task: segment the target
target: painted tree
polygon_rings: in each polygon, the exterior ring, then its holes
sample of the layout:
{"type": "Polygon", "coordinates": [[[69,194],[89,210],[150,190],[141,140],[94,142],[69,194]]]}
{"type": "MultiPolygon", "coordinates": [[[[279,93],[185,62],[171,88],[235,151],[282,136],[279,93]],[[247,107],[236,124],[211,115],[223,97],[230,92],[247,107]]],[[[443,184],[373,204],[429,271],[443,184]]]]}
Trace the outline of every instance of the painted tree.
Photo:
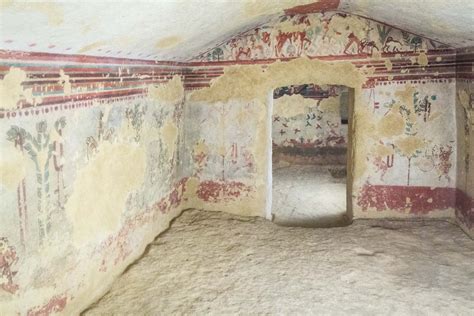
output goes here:
{"type": "Polygon", "coordinates": [[[54,140],[53,145],[54,150],[53,155],[54,168],[56,172],[57,176],[57,187],[55,191],[57,195],[57,202],[59,208],[63,208],[64,202],[65,204],[64,197],[64,191],[65,187],[64,183],[63,170],[64,160],[63,162],[64,150],[64,145],[62,137],[64,127],[66,126],[66,122],[64,117],[62,117],[54,123],[54,127],[56,131],[57,135],[57,139],[54,140]]]}
{"type": "Polygon", "coordinates": [[[410,33],[402,31],[402,36],[405,44],[411,48],[415,52],[417,52],[418,48],[421,47],[422,43],[422,38],[418,36],[414,35],[412,36],[410,33]]]}
{"type": "Polygon", "coordinates": [[[430,96],[426,95],[423,97],[421,97],[419,92],[415,92],[413,96],[414,102],[415,113],[417,113],[417,115],[423,115],[423,121],[426,122],[429,118],[431,111],[431,107],[432,103],[430,102],[436,101],[437,97],[436,95],[432,95],[430,96]]]}
{"type": "Polygon", "coordinates": [[[380,43],[384,44],[388,36],[392,29],[393,28],[386,25],[378,24],[376,25],[380,40],[380,43]]]}
{"type": "MultiPolygon", "coordinates": [[[[26,196],[26,189],[25,178],[23,178],[18,185],[17,190],[17,200],[19,220],[20,240],[22,246],[25,247],[26,240],[27,236],[28,224],[27,201],[26,196]]],[[[12,126],[7,133],[7,140],[13,142],[16,149],[18,149],[24,155],[24,147],[26,140],[26,131],[16,126],[12,126]]]]}
{"type": "Polygon", "coordinates": [[[415,51],[413,52],[417,52],[418,48],[421,47],[422,43],[422,41],[421,37],[417,36],[413,36],[410,41],[410,47],[415,51]]]}
{"type": "Polygon", "coordinates": [[[414,136],[418,133],[416,123],[416,118],[414,114],[413,106],[412,106],[405,104],[400,104],[399,107],[399,112],[405,122],[405,128],[404,132],[405,134],[410,136],[414,136]]]}
{"type": "Polygon", "coordinates": [[[222,165],[222,176],[221,180],[225,182],[225,173],[226,157],[228,152],[227,143],[225,140],[225,129],[226,125],[225,120],[228,116],[230,112],[231,108],[227,106],[227,108],[225,103],[222,103],[221,107],[217,110],[220,116],[219,120],[220,140],[220,144],[218,148],[218,152],[221,157],[222,165]]]}
{"type": "Polygon", "coordinates": [[[408,162],[407,179],[407,186],[411,185],[410,184],[410,180],[411,164],[412,159],[418,157],[422,152],[424,146],[424,142],[421,138],[414,136],[402,136],[395,141],[394,145],[397,152],[401,155],[407,158],[408,162]]]}
{"type": "Polygon", "coordinates": [[[125,112],[125,115],[128,120],[128,123],[131,125],[135,132],[135,136],[134,138],[136,142],[140,142],[140,137],[142,127],[144,120],[144,116],[146,112],[146,106],[141,106],[140,104],[136,104],[131,108],[127,108],[125,112]]]}
{"type": "Polygon", "coordinates": [[[215,60],[220,61],[222,58],[224,54],[223,50],[219,47],[218,47],[214,49],[212,53],[212,59],[215,60]]]}
{"type": "MultiPolygon", "coordinates": [[[[50,161],[54,151],[54,145],[51,141],[50,135],[46,121],[41,121],[36,124],[36,136],[34,136],[21,127],[16,126],[12,126],[7,133],[7,140],[14,142],[19,136],[24,139],[23,148],[26,153],[35,166],[36,174],[37,210],[37,218],[38,224],[40,245],[42,245],[47,237],[51,227],[51,209],[49,204],[50,200],[50,173],[49,171],[50,161]]],[[[57,122],[57,127],[62,129],[65,125],[65,119],[61,118],[57,122]]]]}
{"type": "MultiPolygon", "coordinates": [[[[150,152],[150,158],[156,162],[151,164],[150,175],[150,180],[152,184],[156,183],[165,177],[165,175],[169,173],[173,162],[170,162],[169,157],[171,154],[166,147],[163,137],[159,137],[153,142],[159,150],[153,151],[150,152]]],[[[158,131],[162,131],[165,125],[166,121],[170,118],[171,114],[170,109],[165,107],[160,107],[152,113],[153,120],[150,122],[158,131]]]]}
{"type": "Polygon", "coordinates": [[[50,193],[49,178],[50,175],[49,170],[49,163],[52,156],[53,147],[50,143],[50,136],[47,130],[47,125],[46,121],[37,122],[36,129],[37,134],[35,138],[27,132],[27,138],[28,142],[26,143],[25,148],[32,161],[34,162],[36,170],[38,206],[38,223],[40,239],[41,245],[48,234],[49,226],[48,222],[49,215],[48,213],[50,193]]]}
{"type": "Polygon", "coordinates": [[[205,140],[201,139],[193,146],[192,156],[194,163],[194,171],[193,176],[198,177],[200,176],[204,169],[207,165],[207,160],[208,162],[209,154],[208,156],[209,149],[205,142],[205,140]]]}

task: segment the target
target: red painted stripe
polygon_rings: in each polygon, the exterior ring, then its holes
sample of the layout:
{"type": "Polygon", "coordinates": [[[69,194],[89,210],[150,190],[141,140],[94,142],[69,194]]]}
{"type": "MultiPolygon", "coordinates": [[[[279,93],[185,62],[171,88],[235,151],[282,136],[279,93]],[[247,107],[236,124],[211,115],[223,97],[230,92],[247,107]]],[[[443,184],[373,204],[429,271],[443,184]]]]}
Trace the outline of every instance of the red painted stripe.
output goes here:
{"type": "MultiPolygon", "coordinates": [[[[67,96],[59,96],[43,97],[42,101],[39,105],[43,106],[53,104],[64,103],[74,101],[90,100],[95,99],[106,98],[131,95],[144,93],[147,89],[130,89],[126,90],[107,91],[87,93],[77,95],[67,96]]],[[[19,104],[21,104],[21,108],[26,108],[31,107],[34,105],[23,101],[19,104]]]]}
{"type": "MultiPolygon", "coordinates": [[[[105,64],[115,64],[119,65],[126,64],[132,64],[138,67],[141,65],[152,66],[165,66],[188,67],[222,65],[241,64],[260,64],[271,63],[277,60],[287,61],[299,57],[289,58],[276,58],[256,60],[238,61],[223,61],[201,62],[185,62],[163,61],[157,61],[142,59],[134,59],[110,57],[101,57],[85,55],[62,54],[58,54],[39,52],[29,52],[6,50],[0,50],[0,59],[9,60],[36,61],[54,61],[80,63],[105,64]]],[[[355,54],[353,55],[329,56],[311,56],[310,59],[333,60],[344,60],[367,59],[372,57],[367,54],[355,54]]],[[[451,49],[444,49],[442,50],[434,50],[426,52],[428,56],[442,56],[451,55],[455,56],[455,50],[451,49]]],[[[405,58],[418,55],[418,53],[410,52],[402,52],[398,53],[381,53],[383,58],[395,57],[395,55],[400,55],[405,58]]],[[[55,66],[61,67],[59,64],[55,66]]]]}
{"type": "Polygon", "coordinates": [[[408,213],[418,215],[424,215],[437,210],[443,210],[456,207],[456,188],[435,187],[437,188],[418,186],[401,186],[373,185],[367,184],[362,187],[357,199],[357,205],[361,207],[364,211],[371,209],[378,211],[398,211],[404,213],[408,211],[408,213]]]}
{"type": "MultiPolygon", "coordinates": [[[[214,66],[219,65],[223,66],[234,65],[257,64],[269,64],[279,60],[284,61],[289,61],[301,57],[297,57],[289,58],[285,57],[283,58],[274,58],[254,60],[228,61],[193,61],[182,63],[179,65],[189,67],[210,66],[214,66]]],[[[363,59],[370,60],[372,55],[366,54],[354,54],[352,55],[344,55],[312,56],[308,56],[309,59],[314,59],[334,61],[350,61],[356,59],[363,59]]],[[[451,56],[455,56],[455,49],[444,49],[442,50],[433,50],[426,52],[428,59],[431,56],[436,57],[451,56]]],[[[418,56],[420,53],[408,52],[401,52],[397,53],[381,53],[381,58],[405,58],[409,57],[418,56]],[[396,57],[396,55],[400,55],[400,57],[396,57]]]]}
{"type": "Polygon", "coordinates": [[[54,61],[72,62],[85,63],[114,64],[159,65],[167,65],[176,66],[180,63],[171,61],[158,61],[143,59],[134,59],[111,57],[102,57],[86,55],[68,54],[58,54],[42,52],[30,52],[6,50],[0,50],[0,59],[14,59],[21,60],[54,61]]]}
{"type": "Polygon", "coordinates": [[[323,0],[313,3],[304,5],[296,6],[292,8],[284,10],[285,14],[290,16],[300,14],[307,14],[320,12],[324,12],[337,9],[340,3],[340,0],[323,0]]]}
{"type": "MultiPolygon", "coordinates": [[[[91,79],[69,79],[69,82],[74,86],[84,86],[97,85],[114,86],[118,86],[137,83],[147,84],[148,83],[157,83],[166,82],[172,78],[166,77],[161,77],[155,77],[143,79],[137,78],[115,78],[91,79]]],[[[60,79],[59,78],[56,80],[26,81],[21,84],[25,87],[29,87],[33,86],[40,87],[59,84],[60,79]]]]}
{"type": "Polygon", "coordinates": [[[55,111],[59,111],[70,110],[81,108],[94,106],[98,104],[106,104],[128,100],[132,100],[143,97],[143,94],[129,94],[131,95],[117,96],[111,96],[107,98],[96,99],[78,100],[68,102],[64,103],[57,103],[43,106],[39,107],[29,107],[24,109],[13,111],[8,111],[4,112],[0,111],[0,119],[6,119],[20,117],[24,117],[51,113],[55,111]]]}

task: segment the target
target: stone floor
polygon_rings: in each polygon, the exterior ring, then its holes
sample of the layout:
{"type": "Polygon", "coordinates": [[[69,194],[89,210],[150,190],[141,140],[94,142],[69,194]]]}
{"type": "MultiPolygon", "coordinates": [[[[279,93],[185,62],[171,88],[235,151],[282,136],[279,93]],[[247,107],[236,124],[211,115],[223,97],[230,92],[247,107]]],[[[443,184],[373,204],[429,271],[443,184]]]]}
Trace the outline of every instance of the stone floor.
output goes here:
{"type": "Polygon", "coordinates": [[[346,221],[346,177],[334,178],[328,170],[330,168],[344,168],[333,166],[301,165],[292,165],[284,167],[278,167],[273,170],[272,213],[274,216],[274,222],[280,225],[291,226],[316,227],[323,227],[341,225],[346,221]]]}
{"type": "Polygon", "coordinates": [[[171,228],[156,239],[142,258],[133,265],[114,283],[110,292],[88,310],[84,315],[135,315],[210,314],[214,315],[237,314],[249,315],[264,314],[293,315],[297,314],[406,315],[474,315],[474,241],[470,239],[455,225],[441,221],[355,221],[351,226],[335,228],[308,228],[279,226],[260,218],[244,218],[217,212],[192,211],[187,211],[173,223],[171,228]]]}

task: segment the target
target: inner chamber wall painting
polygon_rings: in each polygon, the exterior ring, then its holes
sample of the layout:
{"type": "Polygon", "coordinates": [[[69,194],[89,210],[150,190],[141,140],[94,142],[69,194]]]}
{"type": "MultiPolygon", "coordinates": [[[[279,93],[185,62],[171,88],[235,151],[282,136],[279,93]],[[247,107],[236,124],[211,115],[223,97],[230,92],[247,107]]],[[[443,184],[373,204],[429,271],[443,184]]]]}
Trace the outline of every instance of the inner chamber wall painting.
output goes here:
{"type": "Polygon", "coordinates": [[[350,223],[346,203],[347,151],[349,140],[348,130],[350,99],[350,89],[344,86],[305,84],[281,87],[274,90],[273,97],[272,134],[272,169],[273,174],[272,195],[272,212],[275,223],[286,225],[311,226],[315,227],[341,225],[350,223]]]}

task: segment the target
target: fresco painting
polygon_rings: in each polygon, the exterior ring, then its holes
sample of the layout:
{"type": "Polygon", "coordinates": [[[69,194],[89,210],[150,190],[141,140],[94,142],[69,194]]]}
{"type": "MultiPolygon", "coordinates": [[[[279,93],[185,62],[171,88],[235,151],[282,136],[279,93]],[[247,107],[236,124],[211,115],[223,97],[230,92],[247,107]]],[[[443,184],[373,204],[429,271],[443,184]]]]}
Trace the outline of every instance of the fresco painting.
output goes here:
{"type": "Polygon", "coordinates": [[[302,56],[314,57],[324,55],[340,56],[345,55],[360,55],[371,56],[375,54],[388,53],[420,52],[422,50],[427,50],[447,48],[447,46],[432,40],[426,39],[390,26],[360,17],[338,12],[325,12],[308,14],[284,15],[274,18],[266,23],[250,30],[242,32],[239,36],[230,38],[216,47],[197,56],[196,60],[207,61],[240,60],[255,60],[269,58],[292,58],[302,56]]]}
{"type": "MultiPolygon", "coordinates": [[[[366,78],[362,86],[361,98],[354,110],[355,120],[363,114],[372,129],[364,138],[355,142],[355,150],[362,150],[366,153],[354,165],[366,164],[365,172],[353,178],[355,216],[370,217],[381,212],[387,215],[405,217],[409,208],[413,213],[434,216],[451,216],[456,208],[455,201],[456,155],[456,129],[450,122],[456,118],[452,108],[455,85],[454,51],[444,44],[368,19],[339,12],[328,11],[308,14],[287,14],[273,18],[257,27],[248,29],[226,39],[193,58],[198,66],[190,71],[189,76],[193,78],[193,85],[190,89],[207,89],[221,76],[227,76],[223,60],[245,65],[253,63],[265,71],[267,66],[278,60],[292,60],[299,57],[324,60],[334,64],[348,62],[352,63],[366,78]],[[418,206],[406,201],[396,201],[397,207],[368,208],[361,202],[368,191],[363,188],[367,186],[413,187],[413,195],[417,196],[415,187],[426,188],[436,187],[446,191],[443,195],[450,196],[447,203],[428,202],[428,212],[415,210],[418,206]],[[214,76],[209,79],[205,78],[211,71],[214,76]]],[[[292,119],[276,114],[272,118],[272,135],[274,148],[288,148],[300,155],[312,148],[321,147],[337,149],[346,146],[347,140],[341,137],[338,129],[345,126],[340,119],[321,121],[320,99],[336,94],[330,88],[315,90],[313,85],[314,104],[306,104],[302,113],[291,113],[292,119]],[[313,128],[319,133],[318,137],[314,136],[313,128]]],[[[302,92],[307,94],[304,103],[311,99],[307,90],[311,81],[304,85],[275,87],[274,102],[302,92]]],[[[433,190],[427,190],[422,199],[433,201],[433,190]]],[[[287,69],[289,78],[302,69],[287,69]]],[[[210,157],[215,149],[208,146],[206,155],[210,157]]],[[[235,120],[233,116],[226,115],[227,122],[235,120]]],[[[209,145],[207,137],[199,140],[209,145]]],[[[335,82],[320,82],[330,86],[335,82]]],[[[359,133],[356,121],[354,133],[359,133]]],[[[240,108],[248,103],[241,101],[240,108]]]]}
{"type": "Polygon", "coordinates": [[[333,163],[346,164],[348,121],[348,103],[349,91],[347,87],[339,86],[320,86],[312,84],[282,87],[274,90],[273,98],[274,100],[272,122],[272,136],[273,158],[274,162],[280,159],[301,163],[318,163],[327,164],[330,160],[333,163]],[[305,99],[291,99],[292,95],[301,96],[305,99]]]}
{"type": "Polygon", "coordinates": [[[0,304],[8,312],[35,315],[76,312],[101,295],[112,281],[182,210],[191,207],[230,212],[241,215],[266,216],[269,152],[272,146],[282,146],[298,152],[324,148],[355,152],[352,199],[355,217],[455,217],[467,232],[474,228],[472,168],[473,102],[472,75],[456,69],[456,58],[471,56],[473,52],[460,53],[438,42],[370,20],[340,12],[326,11],[322,13],[286,14],[209,46],[190,61],[165,63],[152,61],[0,51],[2,81],[11,73],[20,74],[15,86],[15,102],[0,104],[0,145],[6,154],[2,159],[0,197],[2,201],[0,235],[0,304]],[[355,91],[354,116],[354,147],[346,149],[348,141],[342,134],[348,123],[333,106],[348,90],[344,84],[355,91]],[[273,95],[275,102],[298,96],[302,106],[295,110],[282,106],[282,113],[269,115],[268,96],[273,95]],[[98,212],[80,208],[79,200],[96,205],[98,212]],[[216,91],[219,80],[230,79],[224,89],[216,91]],[[118,197],[114,202],[100,197],[108,194],[118,197]],[[102,288],[90,289],[100,279],[102,288]],[[451,123],[457,120],[463,122],[458,129],[451,123]],[[103,228],[94,222],[113,223],[103,228]],[[134,185],[121,180],[131,178],[134,185]],[[248,78],[256,79],[245,87],[248,78]],[[196,98],[199,92],[206,97],[196,98]]]}
{"type": "Polygon", "coordinates": [[[220,202],[232,200],[238,197],[248,195],[255,192],[256,183],[252,181],[246,181],[256,174],[255,160],[253,150],[255,145],[255,139],[253,135],[248,134],[248,131],[255,130],[259,121],[259,115],[253,104],[246,104],[241,109],[240,104],[233,102],[212,105],[202,104],[187,108],[188,112],[185,119],[185,134],[186,142],[193,144],[193,151],[187,154],[185,160],[190,162],[185,166],[192,175],[199,180],[199,186],[197,190],[197,197],[206,202],[220,202]],[[237,122],[241,128],[235,129],[232,122],[237,122]]]}
{"type": "MultiPolygon", "coordinates": [[[[81,293],[88,285],[84,281],[84,276],[105,274],[122,267],[130,258],[139,254],[143,246],[137,236],[152,235],[157,224],[165,226],[180,209],[186,188],[186,178],[179,178],[176,167],[179,137],[163,133],[162,125],[177,126],[182,125],[183,100],[170,101],[147,93],[146,83],[143,90],[126,95],[119,91],[117,96],[84,100],[53,103],[47,89],[34,89],[44,103],[35,107],[28,105],[28,99],[18,103],[17,109],[0,109],[0,144],[10,155],[3,157],[6,169],[2,169],[0,197],[4,206],[1,211],[2,223],[0,227],[0,300],[7,311],[17,310],[27,315],[47,315],[69,310],[74,304],[75,293],[81,293]],[[125,202],[120,209],[108,209],[107,194],[118,194],[101,189],[120,187],[120,175],[116,175],[114,186],[109,186],[106,181],[114,179],[103,179],[109,171],[97,168],[98,187],[90,186],[91,182],[79,183],[80,174],[92,165],[99,165],[105,151],[115,148],[129,148],[130,152],[113,150],[126,156],[113,156],[110,165],[134,153],[144,151],[143,169],[149,170],[132,190],[124,193],[125,202]],[[108,217],[108,212],[114,212],[120,223],[116,230],[90,228],[93,233],[86,239],[77,239],[78,234],[87,226],[78,222],[78,218],[108,217]],[[94,196],[94,191],[104,192],[105,197],[95,201],[103,207],[102,214],[75,214],[75,200],[87,205],[87,196],[77,197],[77,191],[94,196]],[[22,301],[27,293],[38,298],[27,304],[22,301]],[[80,265],[81,258],[87,258],[91,265],[80,265]]],[[[99,83],[96,87],[97,97],[103,92],[99,83]]],[[[73,82],[71,90],[76,91],[77,87],[73,82]]],[[[32,74],[27,73],[27,79],[31,80],[32,74]]],[[[48,71],[55,71],[55,64],[48,71]]]]}

